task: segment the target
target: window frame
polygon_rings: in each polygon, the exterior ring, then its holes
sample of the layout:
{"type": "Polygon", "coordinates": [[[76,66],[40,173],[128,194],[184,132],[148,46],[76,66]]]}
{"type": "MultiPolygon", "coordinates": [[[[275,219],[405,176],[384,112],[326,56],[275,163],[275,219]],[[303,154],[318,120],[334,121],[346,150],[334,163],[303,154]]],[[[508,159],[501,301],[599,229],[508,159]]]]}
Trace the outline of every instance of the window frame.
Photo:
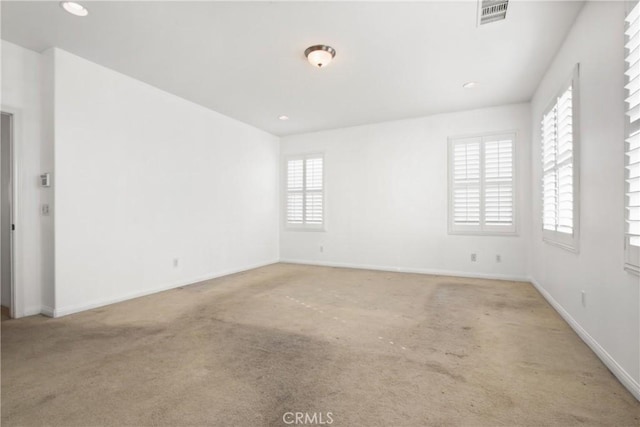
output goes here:
{"type": "Polygon", "coordinates": [[[452,136],[448,137],[448,156],[447,160],[448,176],[448,211],[447,218],[449,235],[501,236],[508,237],[518,236],[519,231],[518,222],[519,210],[517,206],[519,194],[518,187],[518,150],[517,146],[518,132],[514,130],[506,130],[504,131],[490,132],[452,136]],[[506,231],[504,226],[493,225],[487,226],[485,222],[485,209],[486,205],[485,194],[486,181],[485,174],[485,142],[490,142],[500,140],[508,137],[512,142],[512,195],[513,199],[512,208],[512,224],[506,231]],[[472,140],[477,138],[480,143],[480,177],[479,181],[480,191],[480,220],[478,226],[458,225],[454,223],[454,146],[464,140],[472,140]]]}
{"type": "Polygon", "coordinates": [[[640,247],[634,246],[630,244],[630,237],[627,232],[628,208],[627,204],[628,184],[627,180],[629,172],[627,168],[628,164],[628,158],[627,153],[628,151],[627,140],[635,129],[631,124],[629,116],[627,115],[628,107],[626,100],[628,96],[626,87],[630,80],[626,73],[628,69],[626,59],[628,55],[626,45],[629,41],[629,37],[625,34],[628,28],[627,17],[639,3],[637,0],[625,1],[624,45],[623,43],[624,53],[624,94],[623,99],[624,129],[623,152],[624,176],[623,223],[624,251],[624,270],[635,275],[640,275],[640,247]]]}
{"type": "MultiPolygon", "coordinates": [[[[283,174],[283,190],[284,194],[283,201],[283,227],[285,231],[301,231],[326,232],[326,225],[327,221],[326,216],[326,179],[325,156],[325,152],[310,152],[312,153],[291,154],[284,157],[283,174]],[[305,223],[306,185],[306,159],[322,158],[322,204],[323,208],[322,213],[322,224],[309,224],[305,223]],[[302,192],[303,196],[303,224],[290,224],[287,219],[288,217],[288,206],[287,204],[289,191],[288,186],[288,163],[293,160],[302,160],[303,164],[303,188],[302,192]]],[[[317,193],[317,190],[312,191],[317,193]]]]}
{"type": "Polygon", "coordinates": [[[540,218],[541,222],[542,240],[546,243],[556,246],[575,253],[579,253],[580,229],[580,111],[579,64],[576,64],[569,78],[563,83],[558,91],[543,111],[538,123],[541,123],[544,118],[557,104],[560,97],[571,87],[572,89],[572,157],[571,161],[573,173],[573,233],[571,234],[560,232],[556,230],[545,230],[544,225],[544,159],[542,158],[543,140],[543,135],[540,133],[540,160],[539,165],[541,169],[540,189],[540,193],[542,197],[541,201],[540,218]]]}

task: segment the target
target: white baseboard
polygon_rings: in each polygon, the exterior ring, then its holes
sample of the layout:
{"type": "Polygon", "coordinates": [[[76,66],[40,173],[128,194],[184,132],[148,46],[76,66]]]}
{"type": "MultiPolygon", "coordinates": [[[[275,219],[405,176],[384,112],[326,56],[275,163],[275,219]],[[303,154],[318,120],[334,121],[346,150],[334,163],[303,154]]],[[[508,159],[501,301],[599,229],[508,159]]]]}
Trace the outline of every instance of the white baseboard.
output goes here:
{"type": "Polygon", "coordinates": [[[407,273],[412,273],[443,276],[474,278],[515,281],[529,282],[530,278],[526,276],[508,275],[489,273],[474,273],[458,271],[415,268],[408,268],[387,266],[345,263],[328,262],[320,261],[311,261],[295,259],[282,259],[279,261],[283,263],[300,264],[333,267],[361,269],[383,271],[407,273]]]}
{"type": "Polygon", "coordinates": [[[42,306],[39,311],[38,314],[41,314],[50,317],[54,317],[54,309],[50,307],[46,306],[42,306]]]}
{"type": "Polygon", "coordinates": [[[36,315],[43,313],[43,307],[39,306],[32,306],[30,307],[26,307],[23,311],[20,317],[24,317],[36,315]]]}
{"type": "Polygon", "coordinates": [[[601,360],[607,367],[630,392],[636,399],[640,401],[640,384],[619,365],[615,360],[556,300],[532,277],[528,279],[538,291],[548,302],[563,318],[578,335],[592,350],[601,360]]]}
{"type": "Polygon", "coordinates": [[[90,302],[77,305],[64,307],[56,309],[47,308],[49,311],[45,313],[45,306],[41,310],[42,314],[53,317],[60,317],[92,309],[124,301],[156,293],[213,279],[273,264],[279,262],[276,260],[265,262],[245,266],[240,268],[232,269],[206,275],[161,286],[157,288],[129,293],[118,297],[96,300],[90,302]]]}

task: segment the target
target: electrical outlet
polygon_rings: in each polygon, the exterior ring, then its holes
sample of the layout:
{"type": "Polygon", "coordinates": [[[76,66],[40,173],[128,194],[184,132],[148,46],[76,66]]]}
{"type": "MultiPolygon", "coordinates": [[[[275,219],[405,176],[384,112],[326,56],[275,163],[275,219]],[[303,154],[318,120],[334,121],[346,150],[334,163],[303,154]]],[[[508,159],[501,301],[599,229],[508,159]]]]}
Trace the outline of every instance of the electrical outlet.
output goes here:
{"type": "Polygon", "coordinates": [[[41,207],[41,214],[44,216],[48,216],[50,213],[50,209],[49,204],[42,204],[41,207]]]}
{"type": "Polygon", "coordinates": [[[180,263],[180,259],[178,258],[174,258],[173,261],[173,266],[174,268],[178,268],[180,263]]]}
{"type": "Polygon", "coordinates": [[[501,263],[501,256],[502,255],[498,254],[496,256],[496,261],[497,263],[501,263]]]}
{"type": "Polygon", "coordinates": [[[324,248],[323,245],[320,245],[319,250],[321,253],[324,252],[324,248]]]}
{"type": "Polygon", "coordinates": [[[476,253],[472,253],[471,256],[471,260],[472,262],[476,262],[477,260],[477,255],[476,253]]]}
{"type": "Polygon", "coordinates": [[[581,292],[581,302],[583,307],[586,307],[586,292],[587,291],[583,290],[581,292]]]}

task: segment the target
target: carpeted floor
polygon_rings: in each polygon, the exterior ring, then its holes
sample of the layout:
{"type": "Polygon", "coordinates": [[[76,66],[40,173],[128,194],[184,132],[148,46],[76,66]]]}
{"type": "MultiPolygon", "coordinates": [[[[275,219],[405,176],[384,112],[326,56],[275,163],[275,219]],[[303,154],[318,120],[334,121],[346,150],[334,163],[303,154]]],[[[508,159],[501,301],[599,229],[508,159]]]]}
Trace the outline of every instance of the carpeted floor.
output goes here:
{"type": "Polygon", "coordinates": [[[299,411],[336,426],[498,426],[640,425],[640,404],[624,389],[600,361],[530,285],[524,283],[278,264],[57,319],[38,316],[2,322],[2,426],[160,426],[238,426],[287,425],[299,411]]]}

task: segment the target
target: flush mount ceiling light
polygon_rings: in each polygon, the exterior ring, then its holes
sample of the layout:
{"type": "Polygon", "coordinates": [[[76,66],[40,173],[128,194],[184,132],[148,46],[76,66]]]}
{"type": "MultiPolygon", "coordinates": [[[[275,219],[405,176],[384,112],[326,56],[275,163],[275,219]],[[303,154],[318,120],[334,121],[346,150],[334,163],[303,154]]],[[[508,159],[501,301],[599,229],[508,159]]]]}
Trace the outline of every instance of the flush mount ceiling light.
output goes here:
{"type": "Polygon", "coordinates": [[[88,15],[88,11],[85,7],[78,3],[74,2],[61,2],[60,5],[64,10],[73,15],[83,17],[88,15]]]}
{"type": "Polygon", "coordinates": [[[332,47],[325,45],[315,45],[306,49],[304,53],[310,63],[314,66],[318,68],[323,68],[327,66],[336,55],[336,51],[332,47]]]}
{"type": "Polygon", "coordinates": [[[278,118],[279,120],[284,121],[289,120],[289,117],[285,115],[280,115],[278,118]]]}
{"type": "Polygon", "coordinates": [[[479,82],[471,81],[463,84],[462,87],[466,89],[470,89],[475,87],[479,84],[477,83],[479,82]]]}

